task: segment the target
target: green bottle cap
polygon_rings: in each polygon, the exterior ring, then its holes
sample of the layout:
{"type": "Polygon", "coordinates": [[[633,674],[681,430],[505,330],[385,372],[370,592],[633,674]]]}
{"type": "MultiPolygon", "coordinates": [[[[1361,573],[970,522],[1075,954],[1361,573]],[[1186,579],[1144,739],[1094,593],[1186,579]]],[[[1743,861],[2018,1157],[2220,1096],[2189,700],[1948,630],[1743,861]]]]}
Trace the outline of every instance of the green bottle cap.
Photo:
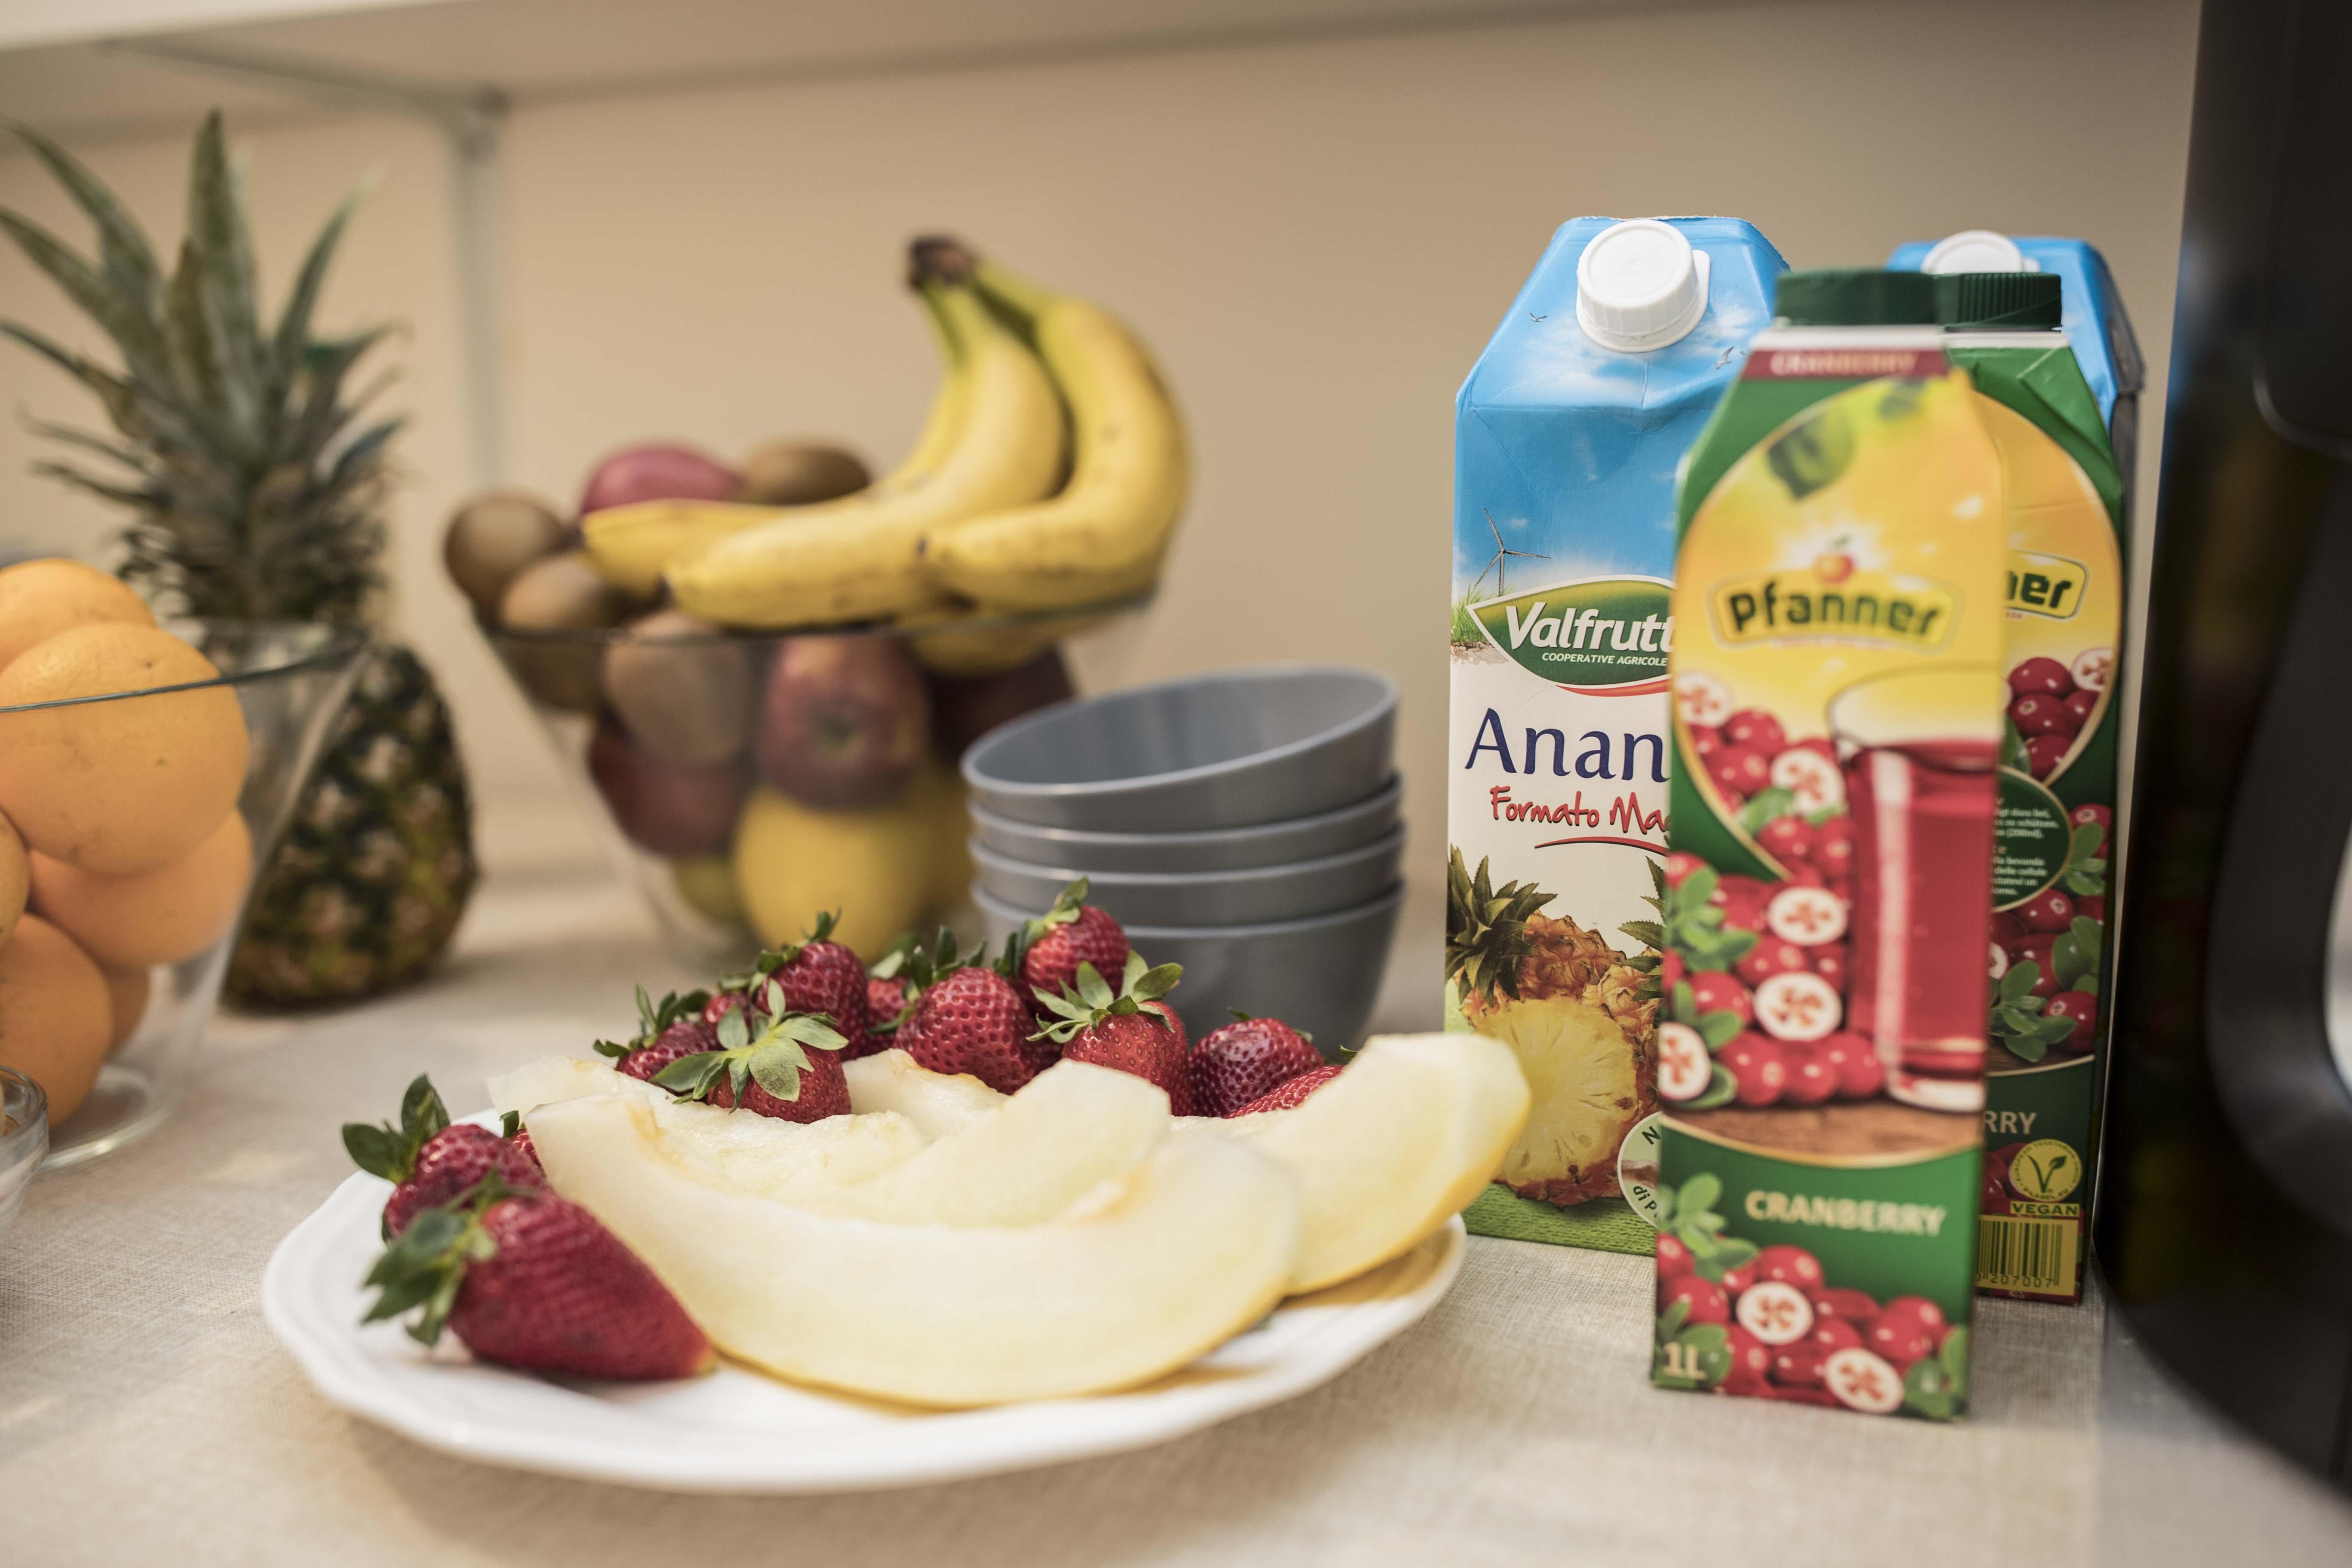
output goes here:
{"type": "Polygon", "coordinates": [[[1948,330],[2050,330],[2062,325],[2062,281],[2056,274],[2017,271],[1948,273],[1933,278],[1937,322],[1948,330]]]}
{"type": "Polygon", "coordinates": [[[1793,326],[1936,324],[1934,278],[1919,272],[1865,268],[1822,268],[1786,272],[1778,281],[1774,310],[1780,321],[1793,326]]]}

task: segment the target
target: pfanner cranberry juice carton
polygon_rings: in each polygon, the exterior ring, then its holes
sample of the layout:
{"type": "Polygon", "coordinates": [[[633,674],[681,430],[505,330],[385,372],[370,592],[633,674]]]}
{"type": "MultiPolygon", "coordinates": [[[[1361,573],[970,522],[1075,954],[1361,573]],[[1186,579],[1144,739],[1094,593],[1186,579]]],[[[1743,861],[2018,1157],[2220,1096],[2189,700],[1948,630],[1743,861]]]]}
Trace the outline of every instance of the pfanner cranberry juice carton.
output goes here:
{"type": "Polygon", "coordinates": [[[1968,375],[1946,353],[1927,277],[1916,273],[1822,270],[1780,279],[1775,326],[1754,341],[1740,377],[1693,453],[1678,494],[1672,811],[1663,904],[1664,1014],[1660,1025],[1657,1384],[1947,1421],[1965,1411],[1978,1203],[1997,770],[2003,738],[2004,535],[2000,465],[1968,375]]]}
{"type": "Polygon", "coordinates": [[[1750,224],[1721,216],[1627,221],[1587,216],[1561,226],[1459,392],[1452,588],[1447,1016],[1449,1026],[1486,1032],[1513,1048],[1535,1093],[1527,1130],[1466,1219],[1481,1233],[1634,1253],[1653,1247],[1658,915],[1667,805],[1667,662],[1673,643],[1674,489],[1678,467],[1738,371],[1748,341],[1764,327],[1781,258],[1750,224]]]}
{"type": "Polygon", "coordinates": [[[1947,355],[1972,375],[1980,416],[2001,460],[2007,538],[2004,659],[2008,719],[2000,773],[1993,887],[1984,1171],[1977,1285],[1987,1292],[2059,1301],[2080,1300],[2107,1047],[2099,1002],[2112,967],[2107,917],[2121,713],[2115,697],[2127,584],[2126,495],[2099,403],[2062,328],[2062,277],[2052,271],[1940,275],[1934,279],[1947,355]]]}

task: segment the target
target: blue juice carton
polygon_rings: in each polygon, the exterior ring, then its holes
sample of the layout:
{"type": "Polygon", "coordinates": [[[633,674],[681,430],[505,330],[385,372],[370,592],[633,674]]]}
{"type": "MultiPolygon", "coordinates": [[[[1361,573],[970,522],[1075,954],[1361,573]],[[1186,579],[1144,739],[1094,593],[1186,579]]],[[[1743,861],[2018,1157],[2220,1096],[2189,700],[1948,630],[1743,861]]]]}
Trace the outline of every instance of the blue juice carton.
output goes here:
{"type": "Polygon", "coordinates": [[[1753,225],[1723,216],[1622,221],[1584,216],[1560,227],[1458,394],[1450,658],[1447,1026],[1500,1038],[1517,1054],[1535,1097],[1528,1122],[1495,1182],[1465,1215],[1473,1232],[1639,1254],[1654,1247],[1659,928],[1670,749],[1668,679],[1677,470],[1743,364],[1748,342],[1769,323],[1774,282],[1787,264],[1753,225]]]}

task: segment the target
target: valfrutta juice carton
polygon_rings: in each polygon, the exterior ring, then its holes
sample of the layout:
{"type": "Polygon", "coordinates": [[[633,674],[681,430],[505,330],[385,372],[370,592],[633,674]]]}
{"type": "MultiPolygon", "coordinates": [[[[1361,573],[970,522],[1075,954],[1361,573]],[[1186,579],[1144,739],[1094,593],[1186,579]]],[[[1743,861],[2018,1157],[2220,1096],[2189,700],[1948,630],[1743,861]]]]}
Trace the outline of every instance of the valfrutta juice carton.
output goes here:
{"type": "Polygon", "coordinates": [[[1946,1420],[1964,1412],[1976,1242],[1997,769],[2002,745],[2005,539],[2000,463],[1968,374],[1947,354],[1928,277],[1901,271],[1791,272],[1780,280],[1776,325],[1753,342],[1743,372],[1693,453],[1679,489],[1672,675],[1675,718],[1658,1073],[1662,1101],[1655,1383],[1946,1420]]]}
{"type": "Polygon", "coordinates": [[[1980,416],[2001,458],[2008,553],[2003,665],[2008,701],[1995,843],[1987,1095],[1978,1287],[1997,1293],[2066,1301],[2080,1300],[2107,1044],[2099,1003],[2112,968],[2107,921],[2121,712],[2115,696],[2126,595],[2125,489],[2097,402],[2060,326],[2062,279],[2050,272],[1939,275],[1934,279],[1947,355],[1972,375],[1980,416]]]}
{"type": "Polygon", "coordinates": [[[1771,283],[1786,264],[1750,224],[1721,216],[1627,221],[1586,216],[1561,226],[1459,392],[1451,635],[1448,1025],[1497,1037],[1517,1054],[1536,1097],[1526,1131],[1466,1219],[1480,1233],[1633,1252],[1651,1249],[1654,1201],[1658,915],[1666,823],[1675,474],[1768,319],[1771,283]]]}

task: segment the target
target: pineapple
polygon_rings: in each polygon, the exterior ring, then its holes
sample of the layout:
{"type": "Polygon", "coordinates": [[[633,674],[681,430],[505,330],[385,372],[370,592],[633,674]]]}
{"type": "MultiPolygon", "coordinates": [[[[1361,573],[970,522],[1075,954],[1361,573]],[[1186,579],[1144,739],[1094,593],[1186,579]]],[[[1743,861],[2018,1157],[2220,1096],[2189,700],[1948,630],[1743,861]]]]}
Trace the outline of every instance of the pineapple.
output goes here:
{"type": "Polygon", "coordinates": [[[1573,921],[1538,913],[1552,896],[1514,882],[1494,889],[1485,859],[1473,878],[1456,847],[1449,862],[1447,973],[1466,1024],[1510,1047],[1528,1079],[1533,1100],[1526,1129],[1505,1158],[1497,1177],[1520,1195],[1565,1206],[1617,1192],[1617,1152],[1632,1126],[1656,1109],[1654,1044],[1658,1005],[1654,984],[1641,965],[1573,921]]]}
{"type": "MultiPolygon", "coordinates": [[[[274,325],[260,320],[249,234],[217,110],[205,119],[192,153],[186,236],[168,276],[135,219],[92,174],[57,144],[22,126],[16,132],[92,221],[100,245],[93,262],[17,214],[0,208],[0,227],[108,333],[123,364],[113,371],[17,323],[0,321],[0,331],[62,368],[97,396],[115,431],[108,437],[37,422],[37,431],[116,466],[112,473],[45,461],[35,469],[130,510],[121,576],[166,606],[204,618],[363,624],[380,589],[387,447],[402,421],[362,422],[359,410],[373,388],[346,398],[345,377],[390,327],[329,341],[313,336],[310,316],[352,205],[346,201],[315,239],[274,325]]],[[[477,879],[466,780],[445,709],[426,670],[405,648],[378,643],[364,658],[352,697],[279,850],[258,880],[229,978],[231,994],[248,1001],[297,1004],[363,996],[418,974],[447,942],[477,879]]]]}

